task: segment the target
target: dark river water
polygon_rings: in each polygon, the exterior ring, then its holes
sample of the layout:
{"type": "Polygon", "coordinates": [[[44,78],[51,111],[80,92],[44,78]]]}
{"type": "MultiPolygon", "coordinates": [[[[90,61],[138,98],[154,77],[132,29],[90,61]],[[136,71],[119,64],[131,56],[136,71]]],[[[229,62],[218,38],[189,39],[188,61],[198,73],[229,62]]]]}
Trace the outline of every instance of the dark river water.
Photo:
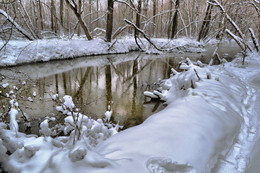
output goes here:
{"type": "MultiPolygon", "coordinates": [[[[58,115],[55,109],[56,103],[52,101],[51,95],[58,93],[61,96],[68,95],[72,96],[75,104],[80,110],[80,112],[95,119],[100,118],[105,118],[104,114],[110,106],[113,112],[112,117],[112,121],[118,123],[126,128],[140,124],[150,115],[161,110],[165,107],[164,103],[157,101],[152,102],[148,100],[143,96],[143,92],[147,90],[151,91],[157,88],[158,80],[170,77],[170,68],[177,68],[180,61],[184,58],[188,57],[193,60],[199,59],[203,62],[208,62],[213,51],[213,48],[208,48],[206,52],[198,53],[181,53],[158,55],[150,55],[134,52],[126,54],[87,57],[70,60],[55,61],[44,63],[31,64],[20,66],[0,69],[0,75],[5,77],[1,83],[7,83],[10,85],[5,89],[1,88],[3,94],[13,89],[16,95],[21,109],[31,118],[35,120],[36,124],[42,119],[47,116],[54,116],[58,115]],[[18,90],[12,88],[16,86],[18,90]]],[[[220,50],[220,56],[227,56],[223,53],[228,53],[230,57],[234,56],[238,50],[236,46],[232,47],[223,46],[220,50]]],[[[9,100],[0,96],[0,102],[1,106],[0,113],[6,112],[9,100]]]]}

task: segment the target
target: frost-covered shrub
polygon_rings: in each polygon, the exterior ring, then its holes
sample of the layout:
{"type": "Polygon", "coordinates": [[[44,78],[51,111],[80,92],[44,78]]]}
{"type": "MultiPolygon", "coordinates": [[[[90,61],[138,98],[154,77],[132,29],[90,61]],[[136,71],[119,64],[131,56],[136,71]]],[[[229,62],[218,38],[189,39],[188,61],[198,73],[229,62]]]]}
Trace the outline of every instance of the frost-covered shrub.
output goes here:
{"type": "MultiPolygon", "coordinates": [[[[186,58],[186,60],[180,63],[179,69],[184,71],[184,73],[177,72],[175,69],[171,69],[171,78],[163,80],[160,81],[158,89],[151,92],[149,91],[145,91],[144,94],[146,97],[150,97],[152,99],[158,99],[163,101],[167,101],[169,93],[169,90],[175,90],[175,93],[182,93],[190,88],[196,88],[196,82],[200,81],[201,79],[200,75],[198,73],[203,65],[201,62],[197,62],[197,65],[191,62],[190,58],[186,58]],[[189,71],[186,74],[185,71],[189,71]]],[[[210,76],[210,73],[208,72],[206,77],[210,76]]]]}
{"type": "MultiPolygon", "coordinates": [[[[77,140],[78,141],[83,140],[87,143],[87,145],[92,147],[97,145],[101,141],[105,140],[116,133],[118,132],[119,126],[111,123],[106,123],[101,119],[95,120],[85,115],[81,114],[74,104],[71,96],[65,95],[63,98],[63,100],[59,99],[57,95],[52,96],[56,101],[60,103],[60,105],[56,106],[56,110],[60,112],[64,115],[65,115],[63,127],[63,132],[65,135],[69,135],[69,138],[67,142],[71,144],[75,144],[77,140]]],[[[106,117],[106,121],[110,121],[108,117],[106,117]]],[[[47,130],[48,132],[48,128],[44,128],[47,130]]]]}

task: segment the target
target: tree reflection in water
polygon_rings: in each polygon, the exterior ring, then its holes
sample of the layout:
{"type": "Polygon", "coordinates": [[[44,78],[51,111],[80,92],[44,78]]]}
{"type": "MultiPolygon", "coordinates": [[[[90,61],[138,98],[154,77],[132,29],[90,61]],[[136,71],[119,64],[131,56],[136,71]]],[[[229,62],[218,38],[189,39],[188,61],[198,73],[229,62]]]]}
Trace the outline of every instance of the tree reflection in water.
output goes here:
{"type": "MultiPolygon", "coordinates": [[[[103,64],[101,65],[87,65],[84,67],[78,68],[74,68],[70,70],[59,73],[54,72],[58,69],[53,68],[54,74],[42,77],[38,77],[31,82],[24,86],[24,91],[21,93],[25,98],[31,96],[33,89],[39,94],[34,99],[33,103],[24,102],[20,104],[21,106],[28,110],[28,114],[34,118],[38,117],[42,118],[46,116],[51,116],[56,112],[54,103],[50,100],[50,93],[58,93],[61,97],[66,94],[72,96],[76,105],[80,108],[81,112],[94,118],[104,118],[104,113],[108,110],[110,105],[113,112],[113,121],[118,122],[126,128],[142,123],[146,118],[154,112],[161,110],[164,106],[159,102],[151,102],[145,103],[143,93],[146,90],[151,90],[156,89],[158,80],[169,77],[170,69],[178,64],[176,60],[170,55],[163,58],[154,58],[150,59],[144,58],[144,54],[137,54],[132,58],[119,62],[114,60],[118,57],[112,56],[108,56],[102,60],[103,64]]],[[[72,61],[68,61],[69,66],[72,61]]],[[[84,62],[87,60],[81,60],[84,62]]]]}

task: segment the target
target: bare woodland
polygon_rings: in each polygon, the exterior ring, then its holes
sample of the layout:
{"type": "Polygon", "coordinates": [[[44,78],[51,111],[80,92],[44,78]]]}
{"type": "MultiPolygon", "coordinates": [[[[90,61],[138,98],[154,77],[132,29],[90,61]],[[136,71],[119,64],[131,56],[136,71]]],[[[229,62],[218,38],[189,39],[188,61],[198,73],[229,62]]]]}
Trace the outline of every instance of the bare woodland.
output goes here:
{"type": "MultiPolygon", "coordinates": [[[[256,0],[154,0],[0,0],[0,40],[6,40],[22,38],[30,40],[54,38],[71,38],[76,35],[90,40],[97,37],[102,38],[109,42],[115,38],[128,35],[138,37],[146,36],[150,38],[167,38],[172,39],[180,37],[184,37],[195,38],[199,41],[213,38],[222,39],[223,37],[230,37],[236,40],[243,50],[249,49],[243,40],[249,38],[256,39],[260,39],[260,3],[256,0]]],[[[257,50],[260,48],[255,45],[257,50]]]]}

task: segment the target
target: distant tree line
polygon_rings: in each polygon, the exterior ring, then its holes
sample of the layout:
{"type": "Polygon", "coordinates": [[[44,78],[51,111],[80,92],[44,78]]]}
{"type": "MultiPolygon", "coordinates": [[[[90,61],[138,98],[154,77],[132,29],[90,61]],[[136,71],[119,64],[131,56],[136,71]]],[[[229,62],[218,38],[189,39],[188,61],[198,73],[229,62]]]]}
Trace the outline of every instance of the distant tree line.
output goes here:
{"type": "Polygon", "coordinates": [[[249,27],[254,31],[255,37],[260,38],[260,3],[255,0],[159,0],[0,0],[0,39],[4,40],[9,39],[14,39],[22,37],[26,38],[30,40],[46,38],[60,38],[62,37],[71,38],[75,35],[86,37],[89,40],[98,37],[103,38],[109,42],[117,37],[128,35],[132,35],[136,37],[142,37],[138,31],[141,31],[150,37],[162,37],[172,39],[185,36],[185,37],[196,38],[198,41],[213,38],[222,38],[227,29],[236,35],[240,35],[240,31],[244,37],[250,36],[249,27]],[[236,24],[237,28],[230,22],[229,17],[236,24]],[[134,27],[125,21],[135,24],[134,27]]]}

